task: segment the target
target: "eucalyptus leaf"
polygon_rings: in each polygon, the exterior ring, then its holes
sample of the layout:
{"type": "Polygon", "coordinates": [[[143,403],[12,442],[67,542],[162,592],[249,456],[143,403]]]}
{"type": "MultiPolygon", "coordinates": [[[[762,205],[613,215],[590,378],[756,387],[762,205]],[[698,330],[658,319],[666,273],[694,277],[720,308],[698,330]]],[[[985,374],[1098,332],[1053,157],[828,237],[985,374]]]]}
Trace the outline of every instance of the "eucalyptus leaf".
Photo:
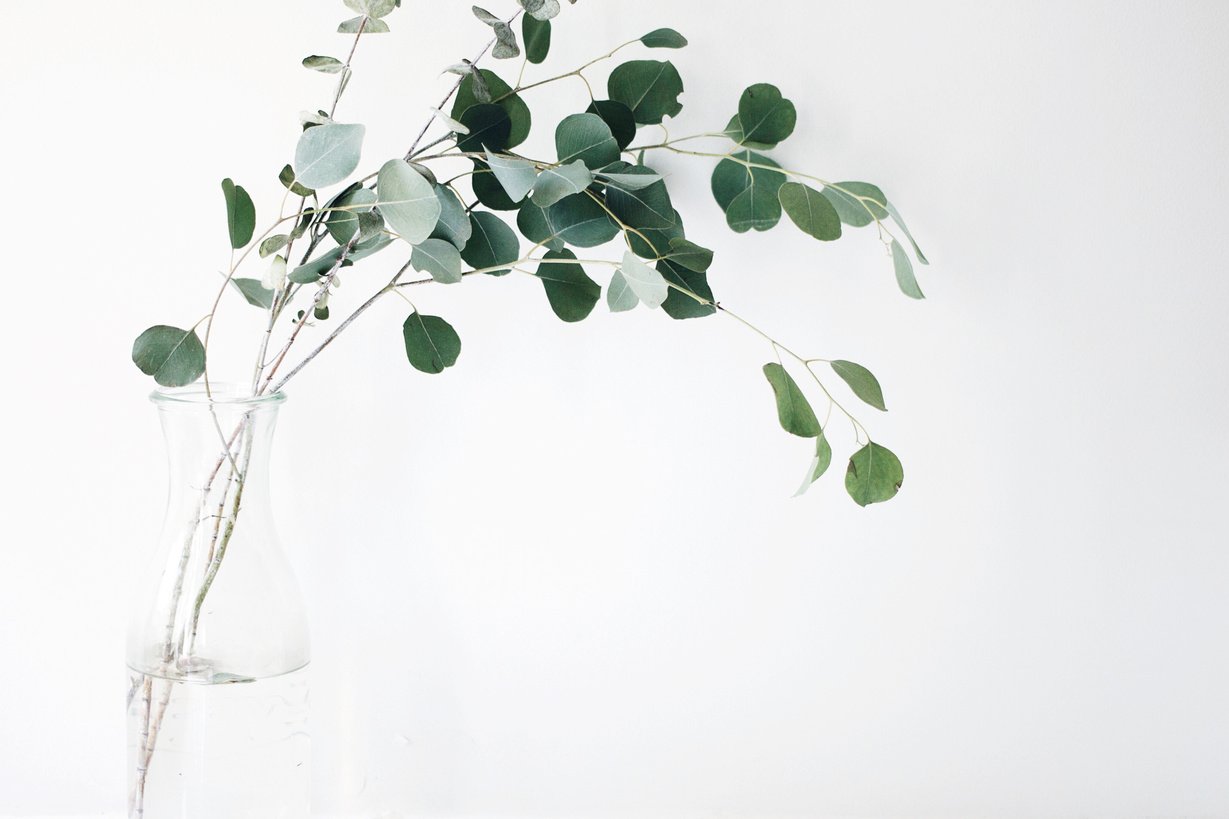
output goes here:
{"type": "Polygon", "coordinates": [[[680,49],[688,45],[687,39],[677,31],[667,28],[661,28],[649,33],[640,38],[643,45],[650,48],[680,49]]]}
{"type": "Polygon", "coordinates": [[[565,198],[542,212],[540,221],[530,208],[537,208],[531,204],[522,209],[522,214],[517,223],[531,241],[541,242],[550,237],[555,237],[569,245],[582,248],[591,248],[605,244],[619,234],[619,227],[602,206],[585,193],[565,198]]]}
{"type": "Polygon", "coordinates": [[[431,238],[440,238],[450,242],[460,251],[464,248],[472,234],[472,225],[464,205],[451,189],[441,185],[435,185],[434,190],[441,207],[440,216],[431,238]]]}
{"type": "Polygon", "coordinates": [[[296,181],[306,187],[315,190],[341,182],[354,172],[361,158],[361,150],[365,132],[364,125],[330,123],[306,129],[301,135],[297,146],[294,166],[296,181]]]}
{"type": "MultiPolygon", "coordinates": [[[[643,188],[628,189],[613,179],[607,187],[606,204],[619,220],[630,227],[640,230],[667,230],[678,224],[678,218],[665,183],[659,180],[643,188]]],[[[629,166],[621,175],[644,176],[658,176],[653,170],[645,166],[629,166]]]]}
{"type": "Polygon", "coordinates": [[[401,159],[392,159],[381,167],[377,177],[378,209],[393,232],[413,246],[429,238],[435,229],[441,213],[441,205],[433,186],[407,162],[401,159]]]}
{"type": "Polygon", "coordinates": [[[637,125],[632,110],[624,103],[612,100],[594,100],[585,113],[597,114],[606,122],[621,151],[627,148],[634,139],[637,132],[637,125]]]}
{"type": "Polygon", "coordinates": [[[232,249],[241,249],[251,241],[255,230],[256,216],[254,204],[249,194],[240,186],[235,185],[231,179],[223,179],[222,186],[227,211],[228,231],[232,249]]]}
{"type": "Polygon", "coordinates": [[[403,338],[408,359],[414,368],[429,374],[440,374],[446,369],[455,365],[461,351],[461,342],[457,333],[449,323],[437,316],[423,315],[416,311],[407,318],[403,326],[403,338]]]}
{"type": "Polygon", "coordinates": [[[620,269],[622,277],[639,301],[651,309],[659,308],[669,295],[669,288],[664,278],[660,272],[646,264],[629,250],[625,252],[620,269]]]}
{"type": "Polygon", "coordinates": [[[682,79],[674,65],[670,61],[662,62],[645,60],[625,63],[613,70],[608,81],[608,94],[611,99],[623,103],[632,110],[635,122],[646,125],[662,123],[664,118],[678,116],[683,106],[677,99],[684,90],[682,79]]]}
{"type": "MultiPolygon", "coordinates": [[[[542,21],[546,21],[558,15],[560,11],[560,5],[558,0],[517,0],[523,9],[527,12],[528,18],[542,21]]],[[[575,0],[571,0],[574,4],[575,0]]]]}
{"type": "Polygon", "coordinates": [[[611,173],[599,172],[598,176],[603,180],[616,185],[626,191],[636,191],[664,180],[659,174],[652,172],[645,174],[611,173]]]}
{"type": "Polygon", "coordinates": [[[664,258],[672,264],[697,272],[707,272],[713,261],[715,255],[712,251],[684,238],[673,238],[669,244],[669,250],[664,258]]]}
{"type": "Polygon", "coordinates": [[[915,299],[924,299],[925,297],[916,279],[912,263],[905,249],[894,239],[891,243],[896,279],[901,290],[908,296],[915,299]]]}
{"type": "Polygon", "coordinates": [[[475,196],[481,204],[492,210],[517,210],[520,206],[510,198],[493,172],[485,162],[474,159],[474,171],[471,177],[471,185],[475,196]]]}
{"type": "MultiPolygon", "coordinates": [[[[315,259],[296,268],[289,275],[289,282],[300,284],[314,283],[329,272],[342,258],[345,247],[336,247],[315,259]]],[[[379,235],[357,242],[346,255],[345,260],[350,263],[356,263],[384,249],[392,244],[392,239],[384,235],[379,235]]]]}
{"type": "Polygon", "coordinates": [[[479,20],[492,28],[496,38],[495,44],[491,50],[491,55],[497,59],[510,59],[520,56],[521,51],[514,32],[507,22],[478,6],[473,6],[472,11],[479,20]]]}
{"type": "Polygon", "coordinates": [[[184,330],[171,326],[159,325],[147,329],[135,340],[132,352],[132,360],[143,373],[152,377],[159,385],[172,388],[185,386],[194,382],[204,373],[206,360],[205,348],[194,330],[184,330]]]}
{"type": "Polygon", "coordinates": [[[260,280],[248,278],[232,278],[231,283],[243,296],[250,305],[267,310],[272,307],[275,292],[265,287],[260,280]]]}
{"type": "Polygon", "coordinates": [[[258,251],[260,257],[265,258],[276,253],[289,243],[290,237],[285,234],[279,234],[270,236],[261,242],[258,251]]]}
{"type": "Polygon", "coordinates": [[[821,192],[834,206],[842,222],[852,227],[864,227],[874,222],[888,217],[887,198],[879,188],[868,183],[852,181],[826,186],[821,192]]]}
{"type": "Polygon", "coordinates": [[[799,437],[812,438],[819,436],[822,430],[812,407],[792,377],[781,364],[773,362],[764,366],[763,371],[774,392],[780,424],[788,432],[799,437]]]}
{"type": "Polygon", "coordinates": [[[303,66],[312,70],[328,74],[335,74],[341,72],[345,65],[338,59],[329,56],[311,55],[302,60],[303,66]]]}
{"type": "Polygon", "coordinates": [[[745,89],[739,104],[739,121],[743,134],[743,141],[753,142],[765,145],[776,145],[790,136],[796,127],[797,113],[793,102],[784,98],[778,88],[770,84],[758,84],[745,89]]]}
{"type": "Polygon", "coordinates": [[[853,362],[837,360],[830,362],[832,368],[849,386],[857,397],[869,405],[882,411],[887,411],[881,387],[876,377],[866,368],[853,362]]]}
{"type": "Polygon", "coordinates": [[[787,182],[780,187],[778,196],[780,203],[793,222],[804,232],[822,241],[832,241],[840,238],[842,234],[841,220],[833,204],[819,192],[805,185],[793,182],[787,182]]]}
{"type": "MultiPolygon", "coordinates": [[[[520,259],[519,241],[515,232],[502,220],[492,213],[478,211],[471,214],[473,228],[472,235],[461,255],[465,261],[476,270],[484,270],[512,264],[520,259]]],[[[489,275],[500,276],[510,273],[510,269],[488,270],[489,275]]]]}
{"type": "Polygon", "coordinates": [[[639,300],[623,273],[617,270],[612,276],[607,292],[607,301],[609,309],[613,312],[625,312],[633,309],[639,304],[639,300]]]}
{"type": "Polygon", "coordinates": [[[325,222],[326,227],[333,239],[339,244],[347,244],[359,231],[359,214],[369,212],[376,203],[377,198],[374,192],[366,188],[358,187],[344,193],[333,201],[329,206],[336,209],[329,213],[325,222]]]}
{"type": "Polygon", "coordinates": [[[780,221],[782,209],[777,190],[770,187],[752,184],[732,201],[726,212],[728,225],[736,232],[742,233],[749,230],[766,231],[776,226],[780,221]]]}
{"type": "Polygon", "coordinates": [[[550,207],[568,196],[579,194],[586,190],[593,181],[593,176],[583,161],[577,160],[569,164],[545,169],[536,179],[531,196],[534,204],[542,208],[550,207]]]}
{"type": "MultiPolygon", "coordinates": [[[[588,317],[601,297],[601,287],[589,277],[580,264],[544,263],[539,265],[536,275],[542,282],[552,310],[564,322],[579,322],[588,317]]],[[[557,252],[549,252],[543,258],[550,261],[576,260],[576,256],[570,249],[557,252]]]]}
{"type": "Polygon", "coordinates": [[[517,158],[499,156],[487,151],[487,164],[508,195],[511,201],[520,203],[534,188],[538,173],[532,162],[517,158]]]}
{"type": "Polygon", "coordinates": [[[566,247],[563,240],[557,236],[548,219],[548,210],[537,206],[528,198],[522,205],[517,215],[517,228],[524,237],[537,246],[542,246],[551,251],[559,252],[566,247]]]}
{"type": "Polygon", "coordinates": [[[387,24],[382,20],[364,16],[359,16],[342,22],[338,27],[337,33],[358,35],[360,31],[364,34],[388,33],[390,30],[387,24]]]}
{"type": "Polygon", "coordinates": [[[344,0],[346,6],[356,13],[375,18],[381,18],[388,15],[394,10],[396,3],[392,0],[344,0]]]}
{"type": "Polygon", "coordinates": [[[856,503],[864,507],[869,505],[888,501],[895,497],[903,484],[904,476],[903,466],[897,456],[887,448],[873,442],[866,445],[851,457],[846,474],[845,484],[847,491],[856,503]]]}
{"type": "Polygon", "coordinates": [[[751,151],[741,151],[720,162],[715,169],[712,178],[712,191],[718,203],[727,214],[727,220],[733,228],[736,218],[743,231],[752,227],[762,230],[772,226],[776,222],[768,223],[774,213],[779,221],[781,210],[778,193],[788,179],[772,159],[751,151]],[[733,217],[729,213],[737,200],[739,205],[733,217]]]}
{"type": "Polygon", "coordinates": [[[413,247],[411,263],[415,270],[429,274],[435,281],[446,284],[453,284],[462,282],[462,256],[455,246],[446,240],[430,238],[413,247]]]}
{"type": "Polygon", "coordinates": [[[540,20],[531,15],[527,15],[523,18],[522,31],[525,47],[526,57],[529,62],[536,65],[544,62],[549,54],[552,36],[552,23],[548,20],[540,20]]]}
{"type": "Polygon", "coordinates": [[[681,320],[706,317],[715,314],[714,297],[704,272],[689,269],[670,260],[664,259],[657,263],[657,268],[668,285],[672,285],[662,308],[672,319],[681,320]],[[699,297],[704,301],[696,300],[689,293],[699,297]],[[682,288],[689,292],[683,292],[676,288],[682,288]]]}
{"type": "Polygon", "coordinates": [[[300,184],[296,181],[293,167],[287,163],[279,174],[279,181],[292,193],[299,196],[306,197],[313,195],[314,191],[300,184]]]}
{"type": "Polygon", "coordinates": [[[595,171],[619,160],[620,148],[612,133],[610,128],[602,118],[596,114],[585,113],[572,115],[562,120],[557,128],[555,138],[559,164],[566,164],[579,160],[595,171]]]}
{"type": "Polygon", "coordinates": [[[474,70],[463,79],[457,91],[451,115],[453,119],[464,122],[464,112],[475,105],[489,102],[498,105],[508,114],[511,125],[507,143],[503,148],[513,148],[524,142],[531,130],[532,118],[529,107],[519,95],[514,93],[511,87],[495,73],[487,69],[474,70]]]}
{"type": "Polygon", "coordinates": [[[924,265],[929,265],[929,261],[923,253],[896,207],[890,201],[886,205],[886,209],[893,220],[900,228],[904,233],[909,241],[919,262],[924,265]]]}
{"type": "Polygon", "coordinates": [[[824,475],[830,467],[833,457],[833,452],[825,433],[821,433],[817,439],[816,453],[808,467],[807,472],[799,489],[796,493],[795,498],[804,495],[816,481],[824,475]]]}
{"type": "Polygon", "coordinates": [[[460,121],[467,131],[458,141],[458,146],[464,153],[479,153],[483,151],[503,151],[510,147],[510,139],[512,123],[505,108],[492,103],[483,103],[471,107],[461,114],[460,121]]]}

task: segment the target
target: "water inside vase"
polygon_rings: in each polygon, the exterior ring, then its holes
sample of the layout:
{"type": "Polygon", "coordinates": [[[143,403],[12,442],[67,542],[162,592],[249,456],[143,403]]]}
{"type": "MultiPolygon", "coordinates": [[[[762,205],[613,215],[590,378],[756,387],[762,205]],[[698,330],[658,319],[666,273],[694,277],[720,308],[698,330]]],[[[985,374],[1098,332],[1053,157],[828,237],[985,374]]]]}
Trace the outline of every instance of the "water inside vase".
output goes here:
{"type": "Polygon", "coordinates": [[[130,671],[129,732],[130,818],[144,819],[306,819],[309,815],[310,739],[307,729],[308,705],[307,669],[262,679],[218,673],[205,666],[188,675],[172,679],[130,671]],[[141,794],[142,778],[134,774],[147,766],[141,794]],[[151,735],[151,713],[156,732],[151,735]]]}

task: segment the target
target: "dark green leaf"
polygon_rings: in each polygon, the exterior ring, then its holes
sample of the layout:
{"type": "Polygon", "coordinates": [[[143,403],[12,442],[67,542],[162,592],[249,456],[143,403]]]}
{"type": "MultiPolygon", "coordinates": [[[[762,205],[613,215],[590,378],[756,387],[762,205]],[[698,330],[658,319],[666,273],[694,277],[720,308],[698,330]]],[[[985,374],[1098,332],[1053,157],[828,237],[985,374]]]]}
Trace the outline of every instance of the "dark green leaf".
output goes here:
{"type": "Polygon", "coordinates": [[[229,236],[232,248],[240,249],[246,246],[251,240],[255,231],[256,217],[254,205],[250,196],[242,187],[235,185],[231,179],[223,179],[222,186],[226,204],[229,236]]]}
{"type": "Polygon", "coordinates": [[[842,222],[852,227],[864,227],[877,220],[888,218],[887,198],[879,188],[868,183],[858,182],[842,182],[836,185],[825,187],[822,193],[834,206],[842,222]]]}
{"type": "Polygon", "coordinates": [[[667,28],[662,28],[645,35],[640,39],[646,47],[655,48],[680,49],[689,45],[687,39],[677,31],[667,28]]]}
{"type": "Polygon", "coordinates": [[[646,60],[625,63],[615,68],[608,81],[608,92],[611,99],[623,103],[632,110],[635,121],[640,124],[660,124],[666,116],[677,116],[683,106],[677,99],[684,89],[681,77],[672,63],[646,60]]]}
{"type": "Polygon", "coordinates": [[[857,397],[869,405],[882,411],[887,409],[885,404],[881,387],[875,376],[863,366],[852,362],[839,360],[831,362],[831,367],[849,386],[857,397]]]}
{"type": "Polygon", "coordinates": [[[442,318],[435,316],[425,316],[415,311],[406,321],[403,326],[403,335],[408,359],[416,369],[429,374],[438,374],[455,364],[461,351],[461,342],[455,330],[442,318]]]}
{"type": "Polygon", "coordinates": [[[763,368],[764,374],[772,386],[775,395],[779,419],[782,427],[791,434],[807,438],[813,438],[819,436],[822,430],[812,407],[792,377],[780,363],[769,363],[763,368]]]}
{"type": "Polygon", "coordinates": [[[266,310],[270,309],[275,295],[274,291],[265,288],[260,280],[247,278],[232,278],[231,283],[243,296],[249,304],[266,310]]]}
{"type": "Polygon", "coordinates": [[[194,330],[184,330],[170,326],[160,325],[147,329],[135,341],[132,353],[133,362],[145,374],[153,377],[158,384],[165,387],[181,387],[193,383],[202,375],[205,369],[206,354],[204,347],[194,330]]]}
{"type": "Polygon", "coordinates": [[[592,102],[586,113],[598,114],[609,127],[621,151],[627,148],[634,139],[637,131],[637,125],[631,109],[623,103],[611,100],[601,100],[592,102]]]}
{"type": "Polygon", "coordinates": [[[779,223],[782,211],[777,189],[753,184],[735,198],[726,211],[728,225],[736,232],[742,233],[749,230],[764,231],[769,230],[779,223]]]}
{"type": "Polygon", "coordinates": [[[669,260],[662,260],[657,265],[657,269],[672,287],[661,308],[672,318],[678,320],[706,317],[714,314],[717,309],[713,306],[714,296],[708,283],[706,273],[689,269],[682,265],[669,260]],[[675,287],[682,287],[705,301],[699,301],[675,287]]]}
{"type": "Polygon", "coordinates": [[[525,44],[526,56],[530,63],[541,64],[547,58],[550,49],[552,33],[552,23],[548,20],[539,20],[530,15],[526,15],[523,20],[523,37],[525,44]]]}
{"type": "Polygon", "coordinates": [[[508,84],[492,71],[481,68],[478,72],[483,84],[477,88],[472,74],[465,77],[458,89],[451,114],[452,118],[464,122],[462,115],[468,108],[481,103],[492,101],[505,109],[511,122],[511,130],[505,148],[511,148],[520,145],[529,135],[532,123],[531,113],[527,105],[519,95],[514,94],[508,84]],[[490,96],[488,100],[479,99],[480,88],[485,88],[490,96]]]}
{"type": "MultiPolygon", "coordinates": [[[[601,297],[601,287],[587,276],[580,264],[566,264],[550,263],[540,265],[536,275],[543,283],[547,297],[555,314],[565,322],[579,322],[588,317],[601,297]]],[[[576,255],[568,250],[546,253],[544,260],[576,260],[576,255]]]]}
{"type": "MultiPolygon", "coordinates": [[[[676,212],[664,181],[658,181],[647,187],[631,190],[614,182],[608,185],[606,201],[612,213],[626,225],[641,230],[668,230],[677,224],[676,212]]],[[[642,165],[629,167],[621,173],[629,175],[656,175],[653,170],[642,165]]]]}
{"type": "Polygon", "coordinates": [[[801,230],[819,240],[828,241],[839,239],[842,234],[841,221],[835,208],[830,201],[817,191],[803,184],[789,182],[781,186],[779,193],[779,201],[790,218],[801,230]]]}
{"type": "Polygon", "coordinates": [[[600,169],[618,160],[620,155],[620,148],[613,136],[610,128],[599,115],[586,113],[572,115],[562,120],[557,129],[555,138],[559,164],[568,164],[579,159],[592,170],[600,169]]]}
{"type": "Polygon", "coordinates": [[[772,145],[782,142],[792,134],[796,126],[797,116],[795,107],[792,101],[783,98],[779,89],[770,84],[758,84],[750,87],[744,91],[739,104],[739,121],[743,134],[743,141],[772,145]]]}
{"type": "Polygon", "coordinates": [[[458,147],[463,151],[469,153],[479,153],[485,150],[500,152],[505,150],[509,147],[512,123],[505,108],[497,104],[486,103],[472,106],[461,115],[460,122],[469,129],[469,133],[459,136],[458,147]]]}
{"type": "Polygon", "coordinates": [[[683,238],[676,238],[669,241],[670,249],[665,258],[673,264],[697,272],[706,272],[713,262],[714,252],[683,238]]]}
{"type": "Polygon", "coordinates": [[[896,455],[886,448],[872,442],[854,454],[850,460],[845,481],[847,491],[857,504],[864,507],[872,504],[884,502],[894,498],[903,484],[904,476],[903,466],[896,455]]]}
{"type": "MultiPolygon", "coordinates": [[[[473,232],[462,254],[462,258],[475,270],[494,268],[519,261],[520,256],[519,241],[515,232],[498,217],[491,213],[479,211],[471,213],[473,232]]],[[[490,275],[500,276],[509,273],[511,269],[493,270],[490,275]]]]}
{"type": "Polygon", "coordinates": [[[775,169],[780,167],[770,158],[751,151],[743,151],[733,154],[731,158],[722,160],[715,169],[712,179],[712,190],[715,198],[724,211],[728,211],[734,201],[741,195],[753,187],[759,187],[770,191],[775,198],[780,188],[786,181],[786,175],[775,169]]]}
{"type": "Polygon", "coordinates": [[[537,206],[526,205],[518,219],[518,225],[529,239],[535,242],[541,242],[550,237],[555,237],[569,245],[584,248],[597,247],[613,239],[619,232],[619,228],[606,211],[586,193],[565,198],[539,214],[529,208],[537,206]]]}
{"type": "Polygon", "coordinates": [[[562,251],[565,246],[563,240],[555,236],[547,217],[547,210],[539,207],[527,199],[521,206],[517,219],[517,226],[522,235],[532,243],[543,246],[552,251],[562,251]]]}

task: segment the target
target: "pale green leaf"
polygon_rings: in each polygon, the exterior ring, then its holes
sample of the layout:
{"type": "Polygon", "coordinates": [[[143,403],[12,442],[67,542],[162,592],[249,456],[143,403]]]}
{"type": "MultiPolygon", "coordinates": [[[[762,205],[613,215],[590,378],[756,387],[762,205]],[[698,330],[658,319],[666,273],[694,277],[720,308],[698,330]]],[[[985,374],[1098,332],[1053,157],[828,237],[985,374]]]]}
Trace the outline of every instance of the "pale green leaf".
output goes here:
{"type": "Polygon", "coordinates": [[[586,190],[593,181],[593,175],[582,160],[576,160],[570,164],[544,169],[536,179],[531,196],[533,203],[541,208],[547,208],[569,196],[578,194],[586,190]]]}
{"type": "Polygon", "coordinates": [[[401,159],[394,159],[384,163],[377,177],[378,209],[393,232],[412,245],[419,244],[431,236],[435,229],[441,213],[441,204],[433,186],[407,162],[401,159]]]}
{"type": "Polygon", "coordinates": [[[837,360],[830,362],[832,368],[842,380],[846,382],[858,398],[869,405],[882,411],[887,411],[881,387],[876,377],[866,368],[853,362],[837,360]]]}
{"type": "Polygon", "coordinates": [[[363,125],[330,123],[309,128],[301,134],[296,150],[295,163],[295,181],[310,189],[317,190],[343,181],[356,169],[360,160],[365,130],[363,125]]]}
{"type": "Polygon", "coordinates": [[[897,456],[885,447],[872,442],[868,444],[851,457],[847,471],[845,483],[847,491],[857,504],[864,507],[873,504],[888,501],[895,497],[903,484],[904,476],[903,466],[897,456]]]}
{"type": "Polygon", "coordinates": [[[462,256],[455,246],[446,240],[430,238],[413,247],[411,263],[416,271],[428,273],[437,283],[454,284],[462,281],[462,256]]]}
{"type": "Polygon", "coordinates": [[[763,371],[774,392],[780,424],[788,432],[799,437],[812,438],[819,436],[822,431],[817,418],[809,402],[792,377],[781,364],[773,362],[764,366],[763,371]]]}

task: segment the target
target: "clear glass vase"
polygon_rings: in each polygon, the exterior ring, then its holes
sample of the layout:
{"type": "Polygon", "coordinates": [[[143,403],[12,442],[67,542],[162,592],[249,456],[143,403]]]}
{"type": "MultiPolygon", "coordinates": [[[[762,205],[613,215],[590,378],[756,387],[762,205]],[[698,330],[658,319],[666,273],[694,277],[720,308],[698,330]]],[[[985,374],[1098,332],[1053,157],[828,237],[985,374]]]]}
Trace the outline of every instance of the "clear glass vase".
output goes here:
{"type": "Polygon", "coordinates": [[[282,394],[247,398],[233,388],[214,384],[209,395],[199,386],[153,394],[169,451],[170,488],[164,526],[132,611],[126,656],[132,680],[128,696],[129,816],[134,819],[308,819],[310,745],[306,675],[310,649],[306,620],[298,586],[278,539],[271,515],[268,476],[271,441],[282,394]]]}

